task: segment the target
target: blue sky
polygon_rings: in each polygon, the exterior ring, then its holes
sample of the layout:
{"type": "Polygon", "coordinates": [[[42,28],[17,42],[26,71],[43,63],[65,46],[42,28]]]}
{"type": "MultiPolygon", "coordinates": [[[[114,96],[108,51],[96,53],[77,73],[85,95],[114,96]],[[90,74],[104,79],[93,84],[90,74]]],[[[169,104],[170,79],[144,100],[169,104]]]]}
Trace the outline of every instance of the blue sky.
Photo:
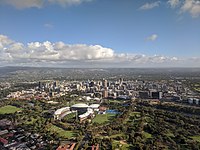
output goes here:
{"type": "Polygon", "coordinates": [[[171,0],[167,1],[145,0],[2,0],[0,4],[0,60],[2,65],[24,65],[76,67],[80,66],[93,67],[114,67],[118,66],[125,67],[191,67],[200,67],[200,1],[196,0],[171,0]]]}

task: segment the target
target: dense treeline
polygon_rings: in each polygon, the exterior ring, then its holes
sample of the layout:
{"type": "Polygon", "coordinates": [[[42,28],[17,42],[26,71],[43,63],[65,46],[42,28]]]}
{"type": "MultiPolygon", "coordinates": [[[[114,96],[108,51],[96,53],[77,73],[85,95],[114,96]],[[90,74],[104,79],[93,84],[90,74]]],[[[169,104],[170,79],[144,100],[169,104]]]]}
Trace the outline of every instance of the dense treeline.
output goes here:
{"type": "MultiPolygon", "coordinates": [[[[142,106],[136,104],[135,106],[130,106],[130,107],[123,110],[121,107],[122,114],[117,117],[114,121],[108,124],[97,126],[99,127],[91,127],[92,131],[92,135],[90,141],[94,141],[89,144],[94,144],[100,141],[102,149],[107,149],[112,147],[112,149],[119,148],[121,144],[115,145],[114,146],[113,142],[118,141],[126,141],[124,142],[130,146],[125,149],[190,149],[192,150],[200,148],[200,143],[196,140],[193,139],[194,135],[199,136],[200,134],[200,118],[196,116],[190,117],[180,113],[173,112],[171,109],[153,108],[150,106],[142,106]],[[134,111],[138,112],[137,115],[132,115],[134,111]],[[106,139],[110,142],[106,142],[102,139],[106,139]],[[135,107],[137,107],[135,111],[135,107]]],[[[182,111],[177,108],[177,112],[182,111]]]]}
{"type": "MultiPolygon", "coordinates": [[[[115,109],[120,112],[108,122],[100,124],[87,121],[81,123],[75,119],[75,115],[73,114],[66,116],[60,121],[55,121],[52,117],[51,111],[61,107],[61,104],[53,105],[40,101],[33,100],[28,102],[20,100],[12,101],[7,100],[5,104],[16,106],[22,108],[22,111],[17,113],[6,115],[0,115],[0,118],[7,118],[19,127],[24,129],[29,132],[34,133],[40,133],[44,139],[54,141],[53,145],[59,145],[60,140],[66,140],[57,133],[53,133],[49,130],[52,126],[56,126],[63,130],[77,132],[73,139],[76,143],[84,149],[90,149],[92,145],[100,144],[101,149],[144,149],[148,150],[153,149],[192,149],[190,150],[200,149],[200,120],[199,109],[198,107],[160,104],[154,106],[144,102],[128,102],[131,104],[126,107],[119,103],[114,104],[113,101],[104,102],[103,104],[111,109],[115,109]],[[30,103],[34,104],[34,106],[28,104],[30,103]]],[[[56,101],[68,103],[66,102],[74,103],[68,100],[70,97],[62,97],[56,101]]]]}

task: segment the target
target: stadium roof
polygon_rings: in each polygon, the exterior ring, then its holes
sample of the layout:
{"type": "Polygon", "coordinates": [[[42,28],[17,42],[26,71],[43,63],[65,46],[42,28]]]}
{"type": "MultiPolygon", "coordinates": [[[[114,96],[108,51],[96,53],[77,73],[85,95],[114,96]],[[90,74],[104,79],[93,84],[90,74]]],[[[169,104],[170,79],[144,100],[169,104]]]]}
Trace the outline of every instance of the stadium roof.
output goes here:
{"type": "Polygon", "coordinates": [[[59,115],[64,111],[70,110],[70,107],[65,107],[61,108],[57,110],[56,110],[54,114],[57,115],[59,115]]]}
{"type": "Polygon", "coordinates": [[[94,109],[99,107],[101,105],[97,104],[91,104],[89,107],[94,109]]]}
{"type": "Polygon", "coordinates": [[[90,107],[86,104],[82,103],[77,103],[79,104],[75,104],[70,107],[74,108],[86,108],[90,107]]]}

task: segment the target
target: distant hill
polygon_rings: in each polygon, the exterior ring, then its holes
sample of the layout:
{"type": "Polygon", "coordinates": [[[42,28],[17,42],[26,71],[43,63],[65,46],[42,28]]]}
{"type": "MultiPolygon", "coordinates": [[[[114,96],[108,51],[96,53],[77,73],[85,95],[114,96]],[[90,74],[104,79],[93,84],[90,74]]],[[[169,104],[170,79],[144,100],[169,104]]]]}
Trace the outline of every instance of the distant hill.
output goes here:
{"type": "Polygon", "coordinates": [[[166,79],[185,78],[187,77],[200,78],[199,76],[200,72],[200,68],[65,68],[31,67],[15,67],[9,66],[7,67],[0,67],[0,79],[2,80],[6,79],[11,80],[15,80],[24,81],[49,79],[64,80],[74,80],[97,79],[101,80],[103,78],[111,79],[116,80],[122,77],[126,79],[136,79],[140,80],[151,79],[166,79]]]}

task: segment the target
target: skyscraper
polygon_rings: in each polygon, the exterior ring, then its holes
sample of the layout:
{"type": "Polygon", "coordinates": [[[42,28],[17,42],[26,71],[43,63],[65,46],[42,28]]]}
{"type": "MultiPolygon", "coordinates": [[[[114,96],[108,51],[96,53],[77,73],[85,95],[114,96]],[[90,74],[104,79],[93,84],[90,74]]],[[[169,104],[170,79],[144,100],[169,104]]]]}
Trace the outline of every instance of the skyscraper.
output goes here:
{"type": "Polygon", "coordinates": [[[108,96],[108,90],[105,88],[102,93],[103,98],[107,98],[108,96]]]}
{"type": "Polygon", "coordinates": [[[103,83],[102,83],[104,88],[108,87],[107,86],[107,80],[105,79],[103,79],[103,83]]]}

